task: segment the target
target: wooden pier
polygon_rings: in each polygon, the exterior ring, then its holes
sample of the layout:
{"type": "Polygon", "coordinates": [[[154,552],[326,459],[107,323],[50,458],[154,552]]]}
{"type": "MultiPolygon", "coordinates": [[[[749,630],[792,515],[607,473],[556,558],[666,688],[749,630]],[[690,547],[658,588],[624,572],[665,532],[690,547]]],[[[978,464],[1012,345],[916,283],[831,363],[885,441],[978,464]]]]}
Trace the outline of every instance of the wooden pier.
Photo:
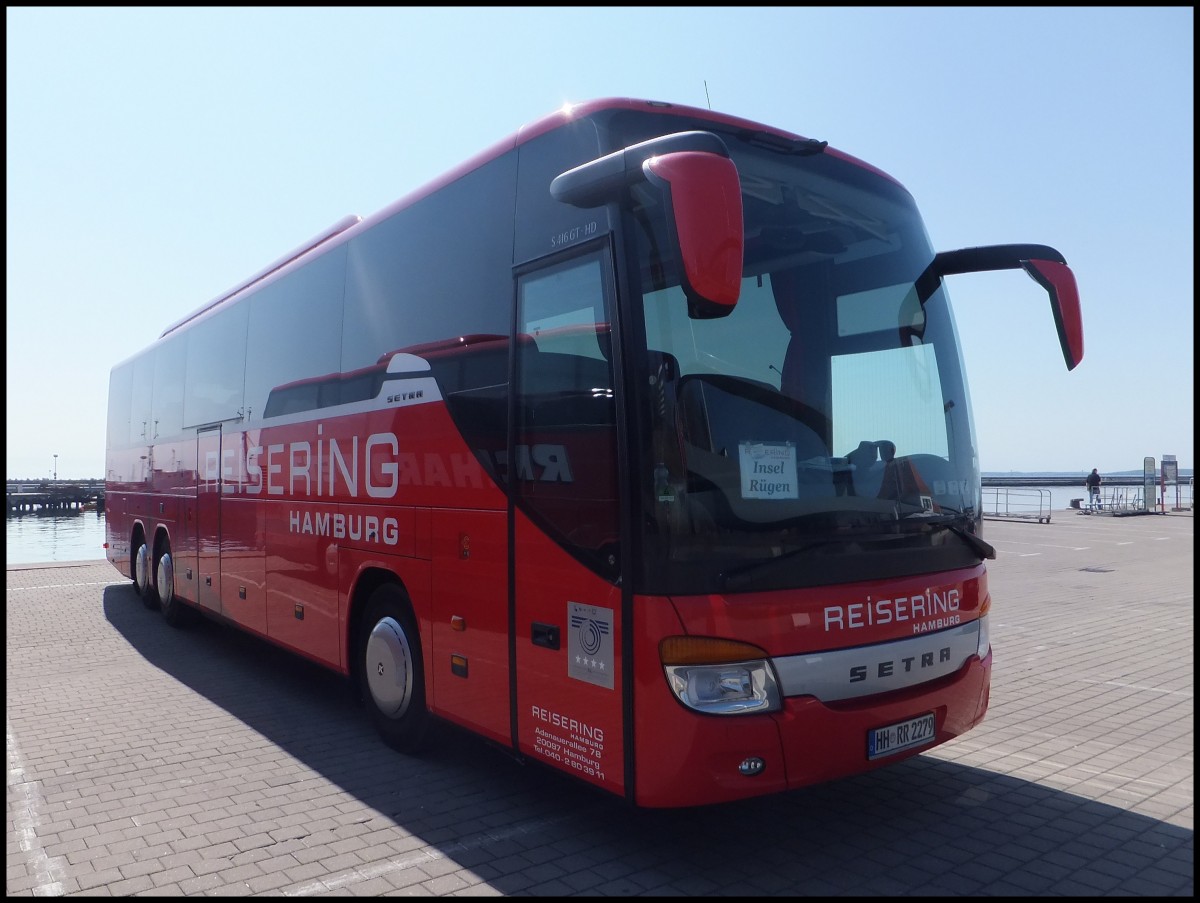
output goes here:
{"type": "Polygon", "coordinates": [[[86,510],[104,510],[104,480],[69,481],[65,480],[8,480],[6,486],[6,514],[11,515],[46,512],[64,513],[86,510]]]}

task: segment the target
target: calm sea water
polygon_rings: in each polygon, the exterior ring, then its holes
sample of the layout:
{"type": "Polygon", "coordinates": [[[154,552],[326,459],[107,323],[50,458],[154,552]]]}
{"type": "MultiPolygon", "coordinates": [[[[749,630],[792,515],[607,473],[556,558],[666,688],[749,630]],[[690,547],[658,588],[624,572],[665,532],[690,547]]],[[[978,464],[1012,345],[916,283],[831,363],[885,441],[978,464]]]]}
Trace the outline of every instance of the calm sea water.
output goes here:
{"type": "Polygon", "coordinates": [[[103,513],[91,510],[70,514],[46,514],[28,513],[17,516],[12,514],[6,518],[6,564],[41,563],[93,560],[105,560],[105,523],[103,513]]]}

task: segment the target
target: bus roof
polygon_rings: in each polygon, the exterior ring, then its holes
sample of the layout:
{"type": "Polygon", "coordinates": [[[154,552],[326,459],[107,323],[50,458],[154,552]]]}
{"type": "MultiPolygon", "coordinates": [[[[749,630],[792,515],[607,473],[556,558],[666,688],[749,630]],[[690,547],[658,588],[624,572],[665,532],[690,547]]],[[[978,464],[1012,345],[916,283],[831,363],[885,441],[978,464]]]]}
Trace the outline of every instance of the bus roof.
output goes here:
{"type": "MultiPolygon", "coordinates": [[[[487,163],[525,143],[572,121],[610,110],[631,110],[683,116],[708,121],[728,127],[769,133],[791,140],[810,140],[805,137],[771,126],[727,114],[681,104],[640,99],[611,97],[565,105],[552,113],[521,127],[515,132],[366,218],[350,214],[245,280],[219,295],[165,329],[158,338],[164,337],[206,314],[256,284],[273,279],[302,259],[316,253],[323,253],[347,241],[356,234],[410,206],[487,163]]],[[[848,161],[895,182],[889,174],[855,157],[827,146],[825,153],[848,161]]]]}

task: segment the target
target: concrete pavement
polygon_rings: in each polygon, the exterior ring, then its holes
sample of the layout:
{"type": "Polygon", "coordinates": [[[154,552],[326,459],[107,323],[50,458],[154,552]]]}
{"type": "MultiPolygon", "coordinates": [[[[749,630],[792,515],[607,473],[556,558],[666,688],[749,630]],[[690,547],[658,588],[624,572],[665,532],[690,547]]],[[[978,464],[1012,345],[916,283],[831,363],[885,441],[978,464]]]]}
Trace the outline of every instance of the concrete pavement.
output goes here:
{"type": "Polygon", "coordinates": [[[752,895],[1193,895],[1193,520],[1190,514],[1098,519],[1057,511],[1051,524],[986,521],[984,535],[1000,552],[990,567],[996,659],[989,717],[973,732],[922,756],[864,776],[780,796],[703,809],[638,811],[556,773],[517,763],[481,741],[446,728],[435,753],[420,760],[401,756],[381,745],[342,680],[247,636],[207,622],[179,632],[145,609],[124,579],[105,562],[8,567],[6,586],[7,894],[12,895],[752,895]]]}

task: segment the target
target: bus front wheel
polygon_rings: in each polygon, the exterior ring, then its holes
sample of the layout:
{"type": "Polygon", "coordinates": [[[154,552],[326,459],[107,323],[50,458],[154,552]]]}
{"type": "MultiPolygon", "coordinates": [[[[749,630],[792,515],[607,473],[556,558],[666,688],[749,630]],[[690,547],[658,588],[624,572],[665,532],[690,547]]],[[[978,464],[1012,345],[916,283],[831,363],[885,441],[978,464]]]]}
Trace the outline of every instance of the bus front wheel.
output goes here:
{"type": "Polygon", "coordinates": [[[368,600],[357,649],[356,661],[361,692],[373,723],[386,743],[398,751],[408,754],[418,752],[424,745],[429,725],[420,641],[409,603],[403,591],[395,584],[386,584],[374,590],[368,600]]]}

